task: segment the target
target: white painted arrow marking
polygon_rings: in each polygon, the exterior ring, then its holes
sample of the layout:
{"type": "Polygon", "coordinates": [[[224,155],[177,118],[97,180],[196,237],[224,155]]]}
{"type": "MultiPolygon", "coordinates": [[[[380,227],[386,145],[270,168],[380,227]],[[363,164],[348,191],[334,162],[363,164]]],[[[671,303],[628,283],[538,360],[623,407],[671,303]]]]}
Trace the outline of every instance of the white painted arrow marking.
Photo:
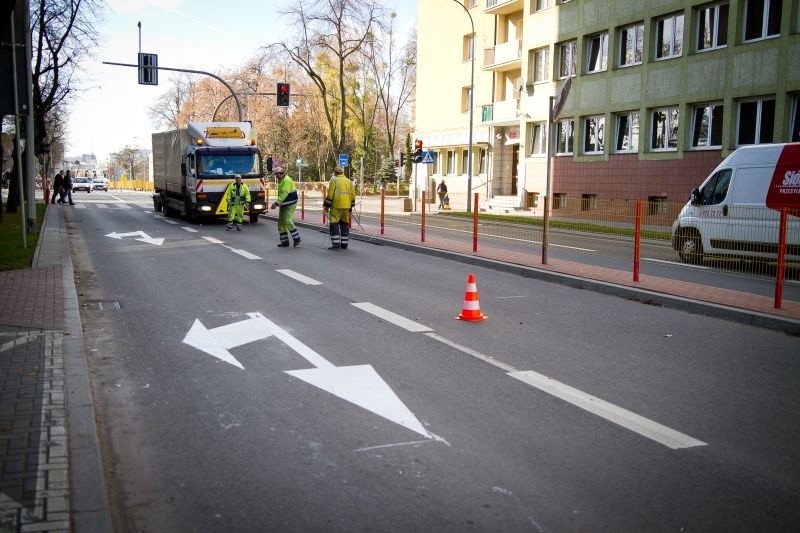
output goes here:
{"type": "Polygon", "coordinates": [[[140,237],[135,240],[151,244],[160,245],[164,242],[165,238],[153,238],[144,232],[140,230],[135,232],[119,233],[113,232],[105,236],[116,239],[121,239],[125,237],[129,237],[138,235],[140,237]]]}
{"type": "Polygon", "coordinates": [[[337,367],[287,332],[259,313],[248,313],[248,319],[208,330],[198,318],[184,338],[183,342],[241,369],[245,367],[227,350],[274,335],[316,368],[285,372],[291,375],[428,438],[433,438],[382,378],[377,373],[371,365],[362,365],[337,367]]]}
{"type": "Polygon", "coordinates": [[[291,375],[411,430],[428,438],[433,438],[374,369],[371,365],[359,365],[357,366],[319,368],[291,371],[286,372],[291,375]]]}

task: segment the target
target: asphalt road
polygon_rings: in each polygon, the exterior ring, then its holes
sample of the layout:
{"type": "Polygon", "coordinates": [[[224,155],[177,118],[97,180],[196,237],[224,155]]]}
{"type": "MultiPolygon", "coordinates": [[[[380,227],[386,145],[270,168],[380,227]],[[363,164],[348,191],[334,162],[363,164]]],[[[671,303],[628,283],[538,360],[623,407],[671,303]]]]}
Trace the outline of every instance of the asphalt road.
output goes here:
{"type": "Polygon", "coordinates": [[[368,243],[354,242],[348,252],[327,251],[323,234],[302,228],[303,244],[297,249],[278,249],[276,224],[267,220],[233,233],[217,222],[195,226],[154,213],[148,197],[127,193],[79,195],[67,215],[112,511],[118,531],[790,531],[800,521],[800,432],[794,415],[800,407],[798,339],[776,332],[639,303],[368,243]],[[483,322],[458,321],[469,273],[476,276],[483,322]]]}

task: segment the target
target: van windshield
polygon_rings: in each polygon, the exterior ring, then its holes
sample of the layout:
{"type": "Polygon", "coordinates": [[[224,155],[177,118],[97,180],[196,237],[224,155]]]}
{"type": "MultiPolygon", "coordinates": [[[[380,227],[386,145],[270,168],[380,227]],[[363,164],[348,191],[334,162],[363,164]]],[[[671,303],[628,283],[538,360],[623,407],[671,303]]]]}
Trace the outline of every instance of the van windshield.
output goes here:
{"type": "Polygon", "coordinates": [[[236,174],[241,174],[243,178],[259,176],[259,159],[257,153],[248,153],[246,154],[233,154],[219,155],[215,154],[203,155],[198,158],[198,165],[199,175],[208,177],[223,176],[232,176],[236,174]]]}

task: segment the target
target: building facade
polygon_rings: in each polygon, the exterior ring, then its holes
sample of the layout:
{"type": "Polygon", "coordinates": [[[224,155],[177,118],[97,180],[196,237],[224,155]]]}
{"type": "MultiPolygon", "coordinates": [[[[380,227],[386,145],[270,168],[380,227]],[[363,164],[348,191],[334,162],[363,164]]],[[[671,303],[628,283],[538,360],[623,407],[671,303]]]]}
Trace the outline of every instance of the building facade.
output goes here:
{"type": "Polygon", "coordinates": [[[552,154],[549,187],[556,206],[579,198],[587,206],[600,199],[640,200],[681,202],[728,153],[744,144],[800,141],[800,0],[722,0],[713,2],[661,0],[419,0],[418,59],[416,106],[416,134],[437,156],[435,165],[426,165],[430,184],[446,178],[449,189],[466,193],[468,117],[473,112],[473,191],[481,194],[481,209],[494,206],[539,207],[548,185],[548,154],[552,154]],[[550,98],[560,101],[557,121],[549,123],[550,98]],[[474,85],[469,78],[472,59],[475,63],[474,85]],[[471,86],[474,97],[472,110],[467,102],[471,86]]]}

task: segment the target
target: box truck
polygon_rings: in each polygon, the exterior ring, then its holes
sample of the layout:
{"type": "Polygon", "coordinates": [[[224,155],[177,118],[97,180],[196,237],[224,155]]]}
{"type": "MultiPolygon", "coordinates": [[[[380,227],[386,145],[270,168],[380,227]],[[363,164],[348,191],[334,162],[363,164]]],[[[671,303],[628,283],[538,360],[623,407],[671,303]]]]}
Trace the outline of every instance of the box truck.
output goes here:
{"type": "Polygon", "coordinates": [[[239,173],[251,191],[252,201],[246,208],[252,223],[257,222],[259,214],[266,211],[265,183],[261,154],[252,135],[252,126],[250,122],[189,122],[186,128],[152,134],[153,173],[154,189],[153,201],[155,211],[163,211],[166,216],[183,215],[190,221],[202,216],[227,216],[228,208],[225,198],[227,189],[234,183],[234,176],[239,173]]]}
{"type": "MultiPolygon", "coordinates": [[[[699,187],[692,191],[689,201],[682,209],[672,228],[672,245],[683,262],[698,264],[707,256],[725,256],[759,260],[774,261],[777,257],[779,238],[779,211],[768,206],[767,195],[773,187],[788,204],[795,202],[800,206],[800,143],[743,146],[734,151],[717,166],[699,187]]],[[[786,260],[793,263],[800,262],[800,210],[790,210],[787,223],[786,260]]]]}

